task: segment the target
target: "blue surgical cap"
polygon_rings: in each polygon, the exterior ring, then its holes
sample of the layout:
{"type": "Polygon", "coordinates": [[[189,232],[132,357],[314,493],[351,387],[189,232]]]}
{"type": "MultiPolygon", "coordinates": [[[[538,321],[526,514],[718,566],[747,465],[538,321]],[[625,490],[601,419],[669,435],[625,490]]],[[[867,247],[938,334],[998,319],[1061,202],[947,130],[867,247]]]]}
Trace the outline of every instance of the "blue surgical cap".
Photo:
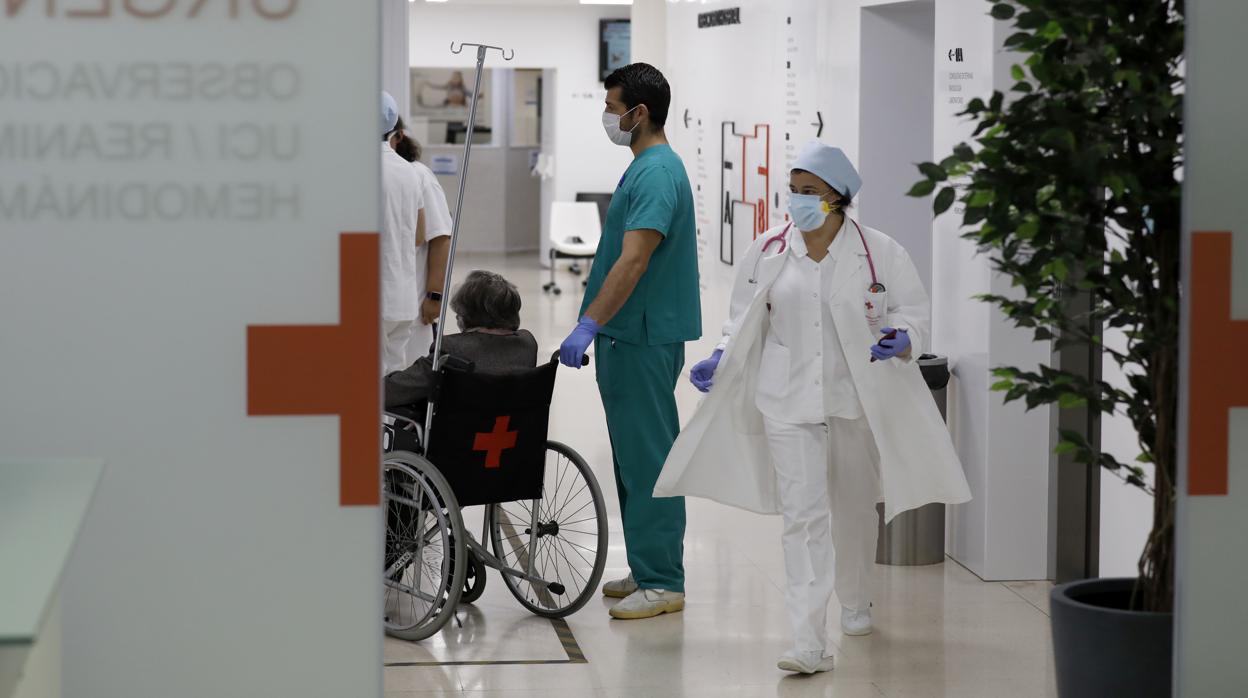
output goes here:
{"type": "Polygon", "coordinates": [[[853,198],[860,189],[862,181],[856,169],[842,150],[816,141],[810,141],[802,150],[793,164],[793,169],[807,171],[817,176],[843,196],[853,198]]]}
{"type": "Polygon", "coordinates": [[[389,134],[396,127],[399,116],[397,104],[395,100],[388,92],[382,91],[381,96],[381,124],[382,128],[381,135],[389,134]]]}

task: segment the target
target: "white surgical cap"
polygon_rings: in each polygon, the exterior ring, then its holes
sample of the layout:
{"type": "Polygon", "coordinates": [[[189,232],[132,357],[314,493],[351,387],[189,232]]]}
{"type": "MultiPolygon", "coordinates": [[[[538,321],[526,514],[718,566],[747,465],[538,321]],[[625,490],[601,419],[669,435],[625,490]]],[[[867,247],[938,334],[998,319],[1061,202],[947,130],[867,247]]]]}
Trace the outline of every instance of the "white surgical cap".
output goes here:
{"type": "Polygon", "coordinates": [[[395,100],[388,92],[382,91],[381,96],[381,124],[382,128],[381,135],[389,134],[396,127],[399,116],[397,104],[395,100]]]}
{"type": "Polygon", "coordinates": [[[856,169],[842,150],[816,141],[810,141],[802,150],[793,164],[793,169],[802,170],[812,173],[825,182],[839,193],[852,199],[860,189],[862,181],[856,169]]]}

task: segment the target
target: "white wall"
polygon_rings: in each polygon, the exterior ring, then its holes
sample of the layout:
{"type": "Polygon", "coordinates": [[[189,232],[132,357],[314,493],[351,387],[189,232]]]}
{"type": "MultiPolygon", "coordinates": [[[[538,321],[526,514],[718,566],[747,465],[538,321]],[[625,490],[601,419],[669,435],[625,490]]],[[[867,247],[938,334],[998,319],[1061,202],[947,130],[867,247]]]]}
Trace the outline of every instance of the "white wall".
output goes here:
{"type": "MultiPolygon", "coordinates": [[[[598,78],[598,21],[603,18],[630,16],[628,6],[460,6],[453,3],[433,4],[420,2],[411,6],[411,66],[468,67],[475,65],[475,52],[452,55],[449,50],[451,40],[497,45],[515,50],[515,59],[505,65],[512,68],[554,68],[554,82],[546,88],[553,99],[544,99],[543,152],[555,156],[555,178],[542,184],[542,231],[547,231],[550,202],[574,200],[577,192],[612,192],[631,159],[629,150],[610,144],[602,130],[601,117],[605,92],[598,78]]],[[[476,187],[482,161],[475,158],[487,148],[474,146],[470,188],[476,187]]],[[[499,67],[505,64],[496,51],[487,56],[487,67],[499,67]]],[[[506,159],[501,156],[490,167],[505,171],[506,159]]],[[[501,232],[486,231],[485,236],[502,238],[501,232]]],[[[472,222],[465,214],[465,227],[472,222]]],[[[547,235],[543,232],[543,251],[547,235]]]]}
{"type": "MultiPolygon", "coordinates": [[[[1101,473],[1099,573],[1103,577],[1133,577],[1138,575],[1138,563],[1151,528],[1153,516],[1153,498],[1135,486],[1127,485],[1122,479],[1107,471],[1101,473]]],[[[1137,434],[1129,418],[1124,415],[1107,415],[1101,419],[1101,450],[1116,456],[1121,462],[1144,467],[1152,480],[1152,467],[1135,461],[1140,452],[1137,434]]],[[[1126,377],[1113,359],[1107,356],[1103,359],[1102,378],[1110,384],[1124,389],[1128,388],[1126,377]]],[[[1106,346],[1125,349],[1126,340],[1120,330],[1110,329],[1105,332],[1106,346]]]]}
{"type": "Polygon", "coordinates": [[[411,124],[410,113],[410,74],[406,59],[409,53],[408,13],[412,4],[407,0],[379,0],[381,7],[381,86],[395,98],[400,114],[406,124],[411,124]]]}
{"type": "MultiPolygon", "coordinates": [[[[288,20],[260,20],[245,2],[237,19],[228,17],[226,3],[207,3],[195,21],[185,20],[183,3],[169,16],[145,20],[128,17],[115,2],[108,17],[80,19],[31,4],[0,23],[0,46],[23,61],[120,77],[127,93],[126,65],[263,66],[289,62],[300,78],[287,97],[211,94],[170,79],[171,98],[95,99],[84,91],[47,101],[5,96],[4,121],[80,128],[132,124],[158,143],[150,157],[100,134],[121,155],[104,161],[87,152],[42,158],[0,157],[0,192],[9,197],[25,182],[67,195],[71,187],[120,187],[161,196],[165,205],[128,212],[83,212],[0,213],[0,458],[87,457],[107,464],[63,581],[63,693],[70,698],[273,696],[376,696],[381,694],[381,515],[378,506],[340,506],[339,428],[336,417],[249,417],[248,326],[339,323],[339,240],[341,232],[378,230],[379,136],[378,3],[298,3],[288,20]],[[272,187],[281,201],[257,212],[251,193],[236,188],[231,211],[182,208],[179,195],[203,184],[211,192],[252,182],[272,187]],[[221,139],[257,125],[272,126],[283,138],[221,139]],[[282,157],[220,148],[284,145],[282,157]]],[[[375,387],[378,355],[362,363],[375,387]]],[[[290,353],[314,356],[325,347],[303,347],[290,353]]]]}
{"type": "Polygon", "coordinates": [[[918,179],[915,163],[931,160],[933,151],[933,106],[934,5],[929,2],[904,2],[863,9],[862,15],[862,84],[860,104],[861,134],[860,174],[871,187],[858,204],[860,215],[874,227],[890,232],[908,251],[926,288],[931,290],[931,208],[929,200],[905,196],[918,179]]]}
{"type": "MultiPolygon", "coordinates": [[[[817,117],[823,116],[823,141],[842,147],[865,173],[880,169],[880,162],[860,162],[860,66],[862,8],[888,12],[895,3],[873,1],[843,2],[741,0],[741,25],[698,29],[696,15],[708,7],[682,3],[669,5],[666,25],[668,74],[673,90],[673,124],[668,134],[690,173],[698,204],[704,278],[726,281],[735,270],[719,261],[721,121],[734,120],[739,128],[765,122],[772,125],[771,186],[771,225],[784,221],[788,165],[798,147],[815,136],[817,117]],[[692,119],[688,129],[678,123],[687,108],[692,119]]],[[[1048,347],[1007,326],[999,314],[971,297],[1004,284],[959,236],[957,215],[944,215],[931,228],[931,282],[935,350],[950,357],[954,378],[950,398],[950,426],[976,500],[950,511],[950,553],[985,579],[1046,579],[1048,572],[1049,426],[1047,413],[1025,414],[1020,406],[1002,406],[1000,395],[988,392],[990,368],[1005,363],[1032,364],[1048,360],[1048,347]]],[[[989,18],[982,0],[935,0],[934,154],[943,159],[956,143],[969,139],[973,126],[957,115],[964,105],[949,102],[951,97],[987,96],[995,86],[1008,87],[1008,62],[1003,73],[997,48],[1007,28],[989,18]],[[953,63],[946,56],[950,48],[963,48],[963,63],[953,63]],[[951,78],[950,72],[969,73],[969,79],[951,78]]],[[[704,323],[708,336],[690,354],[709,351],[715,331],[726,312],[726,298],[703,296],[704,323]]],[[[865,181],[861,196],[863,212],[882,187],[896,188],[896,182],[865,181]]],[[[738,230],[738,244],[748,243],[752,230],[738,230]]],[[[890,231],[903,238],[908,231],[890,231]]]]}

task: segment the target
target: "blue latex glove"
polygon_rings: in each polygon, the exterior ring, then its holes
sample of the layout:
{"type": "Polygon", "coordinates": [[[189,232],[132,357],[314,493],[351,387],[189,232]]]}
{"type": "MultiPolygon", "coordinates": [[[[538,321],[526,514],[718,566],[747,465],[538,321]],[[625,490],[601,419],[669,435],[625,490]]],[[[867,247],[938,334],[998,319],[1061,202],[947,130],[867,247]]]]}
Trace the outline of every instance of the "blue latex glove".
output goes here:
{"type": "Polygon", "coordinates": [[[564,341],[560,348],[560,363],[565,366],[577,369],[582,367],[583,359],[586,351],[595,338],[601,328],[592,318],[585,316],[580,321],[576,327],[564,341]]]}
{"type": "Polygon", "coordinates": [[[890,339],[886,338],[882,339],[870,349],[873,359],[879,361],[887,360],[905,352],[912,345],[906,329],[897,329],[886,327],[881,330],[882,336],[886,337],[895,332],[895,337],[890,339]]]}
{"type": "Polygon", "coordinates": [[[690,379],[693,385],[701,392],[706,393],[712,387],[713,381],[713,377],[723,353],[722,350],[716,349],[710,357],[695,364],[690,373],[690,379]]]}

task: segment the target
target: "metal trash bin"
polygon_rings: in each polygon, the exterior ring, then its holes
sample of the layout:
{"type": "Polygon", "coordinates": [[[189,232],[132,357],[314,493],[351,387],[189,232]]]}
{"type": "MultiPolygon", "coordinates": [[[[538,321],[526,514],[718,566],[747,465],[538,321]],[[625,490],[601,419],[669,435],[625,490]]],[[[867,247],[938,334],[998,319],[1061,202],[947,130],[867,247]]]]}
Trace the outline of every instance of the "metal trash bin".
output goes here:
{"type": "MultiPolygon", "coordinates": [[[[876,558],[878,564],[905,566],[932,565],[942,563],[945,557],[945,504],[935,503],[898,514],[890,524],[884,526],[883,505],[878,505],[879,517],[879,533],[876,558]]],[[[947,388],[950,377],[947,357],[925,354],[917,361],[942,417],[946,418],[947,388]]]]}

